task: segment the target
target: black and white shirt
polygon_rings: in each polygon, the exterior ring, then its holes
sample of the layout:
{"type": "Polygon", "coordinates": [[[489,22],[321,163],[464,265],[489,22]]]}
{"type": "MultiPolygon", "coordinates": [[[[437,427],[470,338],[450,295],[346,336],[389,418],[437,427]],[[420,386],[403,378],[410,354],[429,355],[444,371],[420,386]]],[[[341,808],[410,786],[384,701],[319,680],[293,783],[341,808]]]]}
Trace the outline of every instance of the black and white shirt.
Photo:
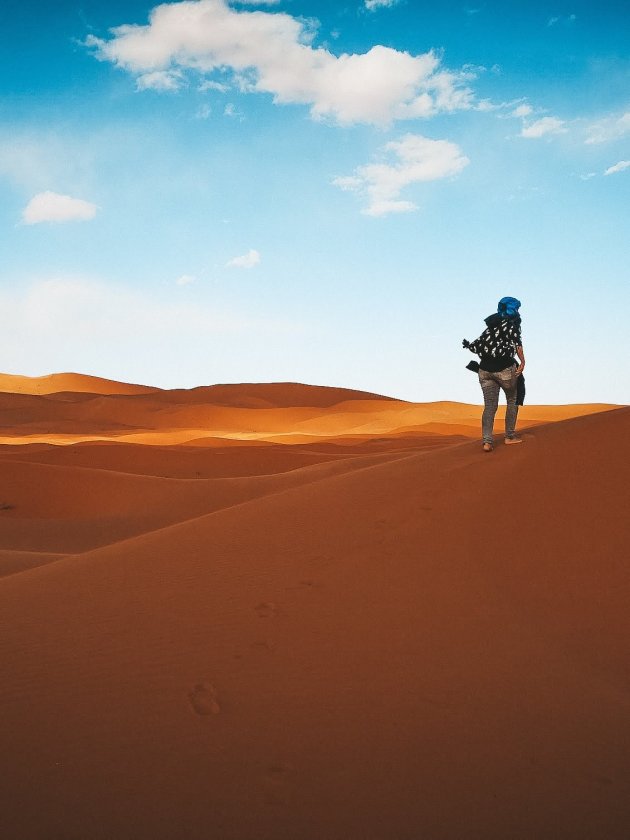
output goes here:
{"type": "Polygon", "coordinates": [[[496,372],[504,369],[515,363],[514,356],[516,349],[522,345],[521,322],[520,317],[503,317],[495,313],[484,320],[487,326],[479,337],[468,345],[468,349],[480,356],[480,367],[487,371],[496,372]]]}

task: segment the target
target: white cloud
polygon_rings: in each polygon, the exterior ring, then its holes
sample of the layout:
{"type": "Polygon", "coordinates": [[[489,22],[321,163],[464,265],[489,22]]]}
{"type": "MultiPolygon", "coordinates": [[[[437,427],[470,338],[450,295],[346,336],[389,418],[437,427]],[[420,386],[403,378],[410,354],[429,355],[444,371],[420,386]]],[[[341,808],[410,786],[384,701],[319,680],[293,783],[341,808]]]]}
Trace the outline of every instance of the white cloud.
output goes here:
{"type": "Polygon", "coordinates": [[[507,116],[521,119],[522,125],[520,136],[526,138],[540,138],[549,135],[556,135],[568,132],[565,121],[553,116],[549,116],[541,117],[537,119],[529,120],[534,115],[535,110],[529,103],[521,101],[507,116]]]}
{"type": "Polygon", "coordinates": [[[388,8],[394,6],[399,0],[365,0],[365,8],[370,11],[374,11],[380,8],[388,8]]]}
{"type": "Polygon", "coordinates": [[[566,133],[565,122],[559,118],[553,117],[543,117],[523,127],[520,137],[531,138],[540,138],[547,135],[566,133]]]}
{"type": "Polygon", "coordinates": [[[253,11],[232,8],[223,0],[187,0],[158,6],[151,11],[148,25],[125,25],[114,28],[109,40],[88,36],[86,44],[95,49],[98,58],[109,61],[141,78],[154,73],[169,73],[169,84],[183,83],[185,76],[177,82],[176,72],[198,73],[209,76],[214,72],[231,72],[233,81],[244,91],[272,94],[275,104],[308,104],[313,118],[329,118],[341,124],[366,123],[386,125],[397,119],[411,119],[473,107],[473,93],[466,85],[465,76],[444,70],[435,52],[414,55],[377,44],[366,53],[335,55],[325,48],[312,46],[315,33],[314,24],[281,12],[253,11]]]}
{"type": "Polygon", "coordinates": [[[605,170],[604,175],[608,176],[609,175],[621,172],[629,168],[630,168],[630,161],[623,160],[605,170]]]}
{"type": "Polygon", "coordinates": [[[172,92],[180,89],[183,83],[183,76],[181,72],[177,71],[171,71],[161,70],[146,73],[139,75],[136,80],[136,86],[139,91],[150,89],[163,92],[172,92]]]}
{"type": "Polygon", "coordinates": [[[192,275],[184,274],[176,279],[175,283],[180,286],[184,286],[192,284],[196,282],[196,278],[192,275]]]}
{"type": "Polygon", "coordinates": [[[589,126],[587,139],[585,141],[586,144],[600,144],[618,139],[630,133],[630,111],[619,116],[615,115],[601,119],[589,126]]]}
{"type": "Polygon", "coordinates": [[[195,113],[195,117],[198,119],[205,120],[211,116],[212,112],[212,107],[207,103],[200,106],[195,113]]]}
{"type": "Polygon", "coordinates": [[[84,200],[52,192],[47,191],[35,195],[23,210],[22,219],[25,224],[30,225],[45,222],[53,222],[60,223],[72,221],[84,221],[94,219],[98,209],[96,205],[84,200]]]}
{"type": "Polygon", "coordinates": [[[511,116],[518,118],[524,118],[529,116],[533,113],[533,109],[531,105],[527,104],[521,104],[511,112],[511,116]]]}
{"type": "Polygon", "coordinates": [[[411,184],[435,180],[455,175],[462,171],[469,162],[456,144],[446,140],[433,140],[416,134],[407,134],[400,140],[387,143],[383,151],[395,159],[393,163],[374,163],[358,167],[353,175],[336,178],[332,183],[342,189],[357,192],[367,197],[368,205],[362,212],[367,215],[382,216],[391,213],[409,212],[417,209],[415,203],[400,198],[401,191],[411,184]]]}
{"type": "Polygon", "coordinates": [[[250,249],[246,254],[239,256],[233,258],[226,263],[226,267],[231,268],[236,268],[251,269],[260,263],[261,259],[260,253],[254,249],[250,249]]]}

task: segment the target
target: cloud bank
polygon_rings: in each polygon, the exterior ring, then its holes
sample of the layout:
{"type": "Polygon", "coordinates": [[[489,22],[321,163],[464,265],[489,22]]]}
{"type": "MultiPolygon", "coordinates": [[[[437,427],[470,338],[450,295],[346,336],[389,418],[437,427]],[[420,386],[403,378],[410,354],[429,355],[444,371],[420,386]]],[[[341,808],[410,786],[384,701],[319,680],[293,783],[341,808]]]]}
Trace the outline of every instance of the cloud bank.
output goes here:
{"type": "Polygon", "coordinates": [[[235,356],[245,337],[258,336],[259,341],[276,341],[278,337],[300,335],[305,327],[294,320],[271,319],[241,311],[222,309],[186,295],[177,297],[154,290],[135,290],[119,284],[80,277],[53,277],[13,288],[6,282],[0,283],[0,328],[3,338],[3,369],[32,375],[45,372],[77,370],[123,380],[128,376],[134,381],[146,381],[148,371],[158,372],[163,383],[170,381],[173,387],[183,387],[182,377],[192,385],[220,375],[221,365],[197,360],[221,357],[228,345],[235,356]]]}
{"type": "Polygon", "coordinates": [[[99,59],[108,61],[136,76],[138,87],[172,90],[186,83],[186,74],[219,75],[219,84],[231,83],[243,91],[272,94],[275,104],[308,104],[314,119],[328,118],[340,124],[366,123],[386,126],[395,120],[430,116],[472,107],[473,93],[465,84],[465,76],[441,68],[440,58],[432,51],[418,56],[377,44],[366,53],[335,55],[325,48],[313,46],[315,26],[286,13],[232,8],[223,0],[187,0],[158,6],[151,11],[148,25],[123,25],[112,29],[110,39],[101,39],[91,35],[85,40],[99,59]]]}
{"type": "Polygon", "coordinates": [[[29,202],[22,212],[22,220],[25,224],[30,225],[46,222],[62,223],[72,221],[86,221],[94,218],[98,209],[96,205],[84,200],[57,193],[47,191],[35,195],[29,202]]]}
{"type": "Polygon", "coordinates": [[[413,202],[399,198],[402,190],[411,184],[436,180],[455,175],[462,171],[470,162],[455,143],[444,140],[433,140],[420,135],[408,134],[399,140],[387,143],[383,149],[387,156],[395,158],[393,163],[375,163],[362,166],[356,169],[354,175],[336,178],[332,183],[344,190],[354,191],[367,198],[367,206],[361,211],[367,215],[376,216],[413,211],[418,208],[413,202]]]}

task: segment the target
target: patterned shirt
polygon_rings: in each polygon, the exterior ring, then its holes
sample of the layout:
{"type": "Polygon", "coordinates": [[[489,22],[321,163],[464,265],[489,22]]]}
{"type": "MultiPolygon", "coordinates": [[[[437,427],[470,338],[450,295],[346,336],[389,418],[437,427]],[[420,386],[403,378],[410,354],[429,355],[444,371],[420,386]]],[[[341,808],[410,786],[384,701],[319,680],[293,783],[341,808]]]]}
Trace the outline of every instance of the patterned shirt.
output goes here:
{"type": "Polygon", "coordinates": [[[480,356],[480,365],[484,370],[495,371],[501,370],[514,363],[513,355],[518,347],[522,346],[522,340],[520,318],[505,318],[495,315],[486,319],[487,327],[477,339],[469,344],[468,349],[480,356]]]}

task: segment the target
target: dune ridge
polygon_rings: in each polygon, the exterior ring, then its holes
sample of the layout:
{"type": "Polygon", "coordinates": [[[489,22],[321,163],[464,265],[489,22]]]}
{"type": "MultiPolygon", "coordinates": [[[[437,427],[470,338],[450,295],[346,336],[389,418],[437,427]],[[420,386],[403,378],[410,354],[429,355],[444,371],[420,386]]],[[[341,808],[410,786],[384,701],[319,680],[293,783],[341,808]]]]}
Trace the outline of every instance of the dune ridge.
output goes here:
{"type": "Polygon", "coordinates": [[[148,386],[124,383],[85,374],[69,373],[56,373],[34,377],[2,373],[0,377],[0,392],[49,395],[62,392],[105,394],[125,394],[158,393],[160,389],[148,386]]]}

